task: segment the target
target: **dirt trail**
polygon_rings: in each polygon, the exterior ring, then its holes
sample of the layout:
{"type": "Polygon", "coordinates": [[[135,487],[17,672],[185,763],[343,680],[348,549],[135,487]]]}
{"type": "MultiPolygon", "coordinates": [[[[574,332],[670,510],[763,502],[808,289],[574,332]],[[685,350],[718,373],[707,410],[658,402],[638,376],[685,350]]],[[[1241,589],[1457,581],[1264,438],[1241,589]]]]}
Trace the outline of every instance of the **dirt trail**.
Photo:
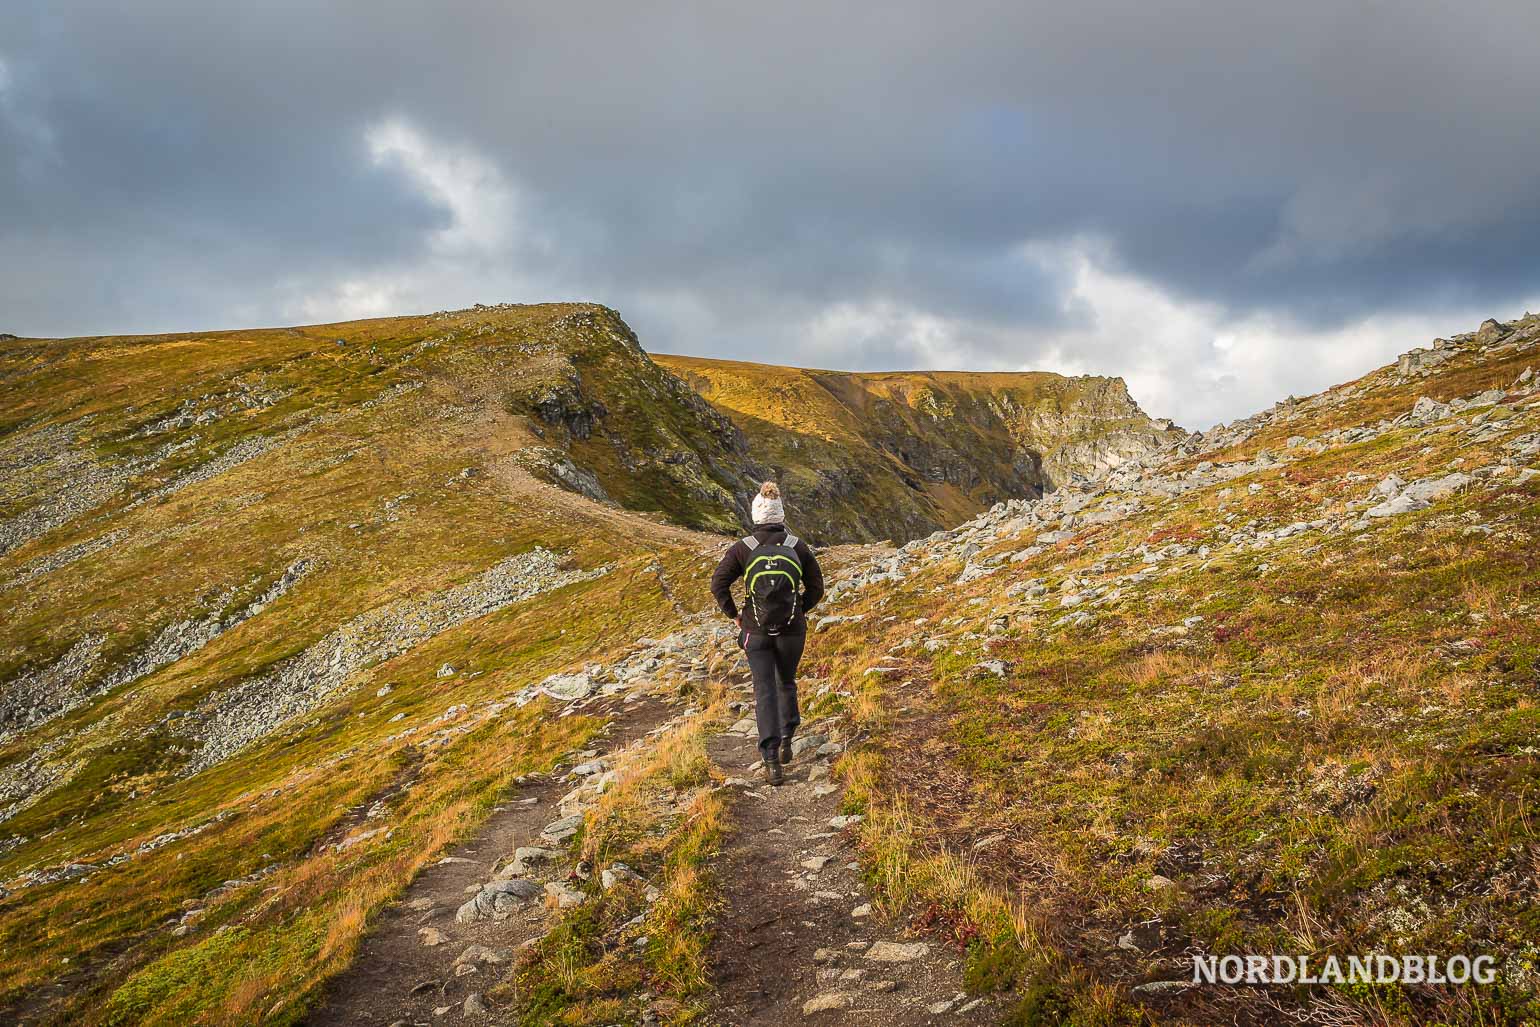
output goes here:
{"type": "MultiPolygon", "coordinates": [[[[933,939],[916,936],[872,910],[856,862],[852,821],[839,818],[842,790],[829,771],[840,750],[833,720],[806,724],[783,787],[768,786],[759,771],[746,662],[727,633],[699,641],[675,656],[725,684],[743,721],[709,739],[708,756],[732,792],[730,836],[712,871],[722,904],[710,952],[718,1001],[708,1022],[723,1027],[802,1022],[836,1025],[988,1024],[999,1014],[991,1002],[963,996],[958,956],[933,939]]],[[[380,917],[350,968],[335,980],[308,1024],[369,1026],[503,1022],[500,1014],[478,1005],[480,993],[507,975],[521,945],[543,934],[554,915],[540,896],[509,904],[506,919],[460,923],[455,911],[501,873],[518,846],[560,846],[539,837],[560,815],[571,763],[618,752],[681,711],[657,696],[625,704],[619,696],[586,712],[613,717],[608,739],[568,759],[553,774],[516,785],[474,838],[419,875],[400,901],[380,917]]],[[[546,864],[534,879],[561,881],[566,872],[546,864]]]]}
{"type": "MultiPolygon", "coordinates": [[[[713,943],[714,976],[720,998],[716,1022],[725,1025],[807,1023],[863,1025],[971,1024],[996,1022],[999,1011],[989,1002],[961,995],[961,967],[956,955],[933,940],[911,935],[873,909],[859,873],[850,819],[838,816],[843,789],[830,778],[829,762],[837,756],[838,743],[823,744],[830,723],[805,723],[797,756],[787,768],[787,783],[777,788],[763,783],[753,731],[718,734],[708,753],[725,774],[750,781],[733,805],[733,832],[716,868],[724,909],[713,943]]],[[[752,698],[746,686],[739,686],[750,713],[752,698]]]]}
{"type": "MultiPolygon", "coordinates": [[[[491,1022],[493,1017],[466,1013],[465,1001],[503,977],[520,945],[543,934],[551,914],[540,900],[523,903],[506,919],[459,923],[455,912],[504,866],[519,846],[558,847],[540,839],[540,831],[561,816],[557,804],[572,785],[562,779],[571,764],[615,752],[640,739],[674,712],[669,703],[653,696],[627,704],[617,697],[584,712],[612,718],[608,737],[564,760],[552,774],[533,776],[511,789],[474,837],[422,871],[395,905],[388,909],[366,937],[350,967],[331,982],[320,1006],[306,1018],[306,1024],[358,1027],[436,1023],[491,1022]],[[482,946],[498,960],[463,958],[470,946],[482,946]]],[[[556,872],[541,877],[561,878],[556,872]]]]}

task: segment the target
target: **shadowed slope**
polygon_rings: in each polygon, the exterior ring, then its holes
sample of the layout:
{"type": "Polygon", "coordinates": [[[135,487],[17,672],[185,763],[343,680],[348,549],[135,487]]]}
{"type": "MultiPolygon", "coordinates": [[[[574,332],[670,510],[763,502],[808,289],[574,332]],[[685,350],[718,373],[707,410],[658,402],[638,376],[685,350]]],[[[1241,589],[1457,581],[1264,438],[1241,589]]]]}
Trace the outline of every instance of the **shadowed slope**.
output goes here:
{"type": "Polygon", "coordinates": [[[822,539],[911,538],[958,522],[999,499],[1039,495],[1079,475],[1093,474],[1182,437],[1168,422],[1151,421],[1132,400],[1120,378],[1066,377],[1046,372],[998,373],[942,372],[848,373],[659,354],[655,361],[680,375],[734,422],[751,439],[750,455],[771,464],[788,488],[800,530],[822,539]]]}

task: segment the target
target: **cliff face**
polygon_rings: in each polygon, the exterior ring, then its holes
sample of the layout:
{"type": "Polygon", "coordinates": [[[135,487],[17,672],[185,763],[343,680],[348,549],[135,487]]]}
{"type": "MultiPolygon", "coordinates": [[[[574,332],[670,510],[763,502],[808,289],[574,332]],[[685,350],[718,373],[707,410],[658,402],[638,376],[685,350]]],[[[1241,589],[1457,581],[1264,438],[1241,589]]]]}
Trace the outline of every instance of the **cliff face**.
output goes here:
{"type": "Polygon", "coordinates": [[[1089,476],[1183,438],[1181,431],[1146,416],[1131,399],[1121,378],[1068,378],[1045,372],[1003,373],[934,372],[846,373],[664,355],[653,359],[685,379],[738,426],[749,441],[748,454],[770,466],[788,492],[798,529],[822,541],[914,537],[957,523],[1002,498],[1040,496],[1079,475],[1089,476]]]}

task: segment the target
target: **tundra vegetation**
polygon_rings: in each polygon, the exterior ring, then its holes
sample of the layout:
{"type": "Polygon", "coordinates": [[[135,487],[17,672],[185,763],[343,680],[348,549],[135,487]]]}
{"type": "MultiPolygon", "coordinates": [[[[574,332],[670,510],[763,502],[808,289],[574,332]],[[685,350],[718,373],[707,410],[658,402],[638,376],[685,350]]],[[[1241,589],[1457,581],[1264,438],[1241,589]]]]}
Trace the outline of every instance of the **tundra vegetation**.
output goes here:
{"type": "Polygon", "coordinates": [[[1151,422],[1108,382],[953,375],[848,376],[646,355],[613,311],[586,305],[504,306],[298,329],[134,338],[5,341],[0,355],[0,872],[0,1008],[6,1018],[75,1023],[300,1022],[411,881],[481,826],[520,780],[568,771],[613,725],[592,695],[664,695],[675,712],[650,740],[586,783],[546,925],[484,992],[487,1004],[527,1023],[695,1022],[712,1015],[710,937],[733,920],[715,871],[750,789],[712,764],[707,745],[739,713],[731,647],[711,631],[703,578],[763,473],[830,505],[824,540],[899,538],[829,551],[834,587],[809,642],[805,715],[841,740],[830,751],[874,920],[960,958],[963,988],[1020,1023],[1518,1023],[1539,1020],[1536,811],[1540,476],[1540,318],[1489,324],[1333,389],[1197,435],[1151,422]],[[1189,987],[1192,953],[1343,954],[1372,952],[1496,955],[1495,986],[1189,987]],[[892,491],[891,521],[875,521],[840,491],[845,474],[892,491]],[[1029,471],[1053,490],[985,507],[998,490],[1029,471]]]}

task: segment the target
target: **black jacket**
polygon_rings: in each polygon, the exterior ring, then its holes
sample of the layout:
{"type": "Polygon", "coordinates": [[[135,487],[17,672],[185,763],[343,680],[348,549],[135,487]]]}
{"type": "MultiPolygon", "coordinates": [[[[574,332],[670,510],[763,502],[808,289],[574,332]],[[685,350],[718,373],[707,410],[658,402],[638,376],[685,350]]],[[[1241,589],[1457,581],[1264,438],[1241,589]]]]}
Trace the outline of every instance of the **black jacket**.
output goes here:
{"type": "MultiPolygon", "coordinates": [[[[711,578],[711,591],[720,609],[728,618],[735,618],[740,614],[732,593],[732,586],[745,572],[751,553],[741,538],[728,548],[711,578]]],[[[821,599],[825,592],[823,575],[811,548],[799,537],[794,550],[801,564],[803,586],[802,599],[797,616],[784,632],[790,634],[806,633],[806,615],[821,599]]],[[[782,544],[788,534],[783,524],[754,525],[753,535],[761,543],[782,544]]],[[[759,633],[759,625],[753,621],[752,611],[744,610],[743,628],[751,633],[759,633]]]]}

